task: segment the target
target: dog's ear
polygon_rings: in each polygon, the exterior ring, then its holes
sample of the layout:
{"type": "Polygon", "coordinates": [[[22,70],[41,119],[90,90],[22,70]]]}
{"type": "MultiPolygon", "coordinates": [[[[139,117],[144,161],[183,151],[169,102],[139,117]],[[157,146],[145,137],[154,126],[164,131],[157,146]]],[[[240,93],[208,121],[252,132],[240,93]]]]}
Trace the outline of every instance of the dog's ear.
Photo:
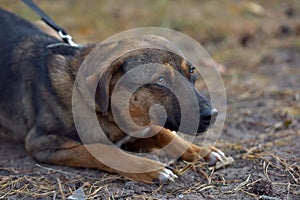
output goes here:
{"type": "Polygon", "coordinates": [[[79,46],[72,46],[68,44],[64,43],[54,43],[56,44],[51,44],[47,46],[47,48],[51,53],[56,54],[62,55],[65,56],[72,56],[76,55],[76,53],[80,52],[80,54],[84,57],[85,57],[94,49],[96,45],[94,44],[85,45],[79,46]]]}
{"type": "Polygon", "coordinates": [[[99,111],[102,115],[107,115],[109,105],[110,97],[110,93],[111,81],[114,75],[122,71],[123,62],[120,60],[116,60],[108,66],[104,66],[101,70],[100,72],[92,74],[86,78],[86,82],[87,86],[92,90],[90,91],[95,91],[92,89],[96,87],[94,86],[97,85],[95,97],[95,102],[98,107],[99,111]]]}
{"type": "Polygon", "coordinates": [[[54,43],[56,44],[51,44],[47,46],[47,48],[50,52],[54,54],[67,55],[73,55],[78,51],[80,47],[77,47],[71,46],[65,43],[54,43]]]}

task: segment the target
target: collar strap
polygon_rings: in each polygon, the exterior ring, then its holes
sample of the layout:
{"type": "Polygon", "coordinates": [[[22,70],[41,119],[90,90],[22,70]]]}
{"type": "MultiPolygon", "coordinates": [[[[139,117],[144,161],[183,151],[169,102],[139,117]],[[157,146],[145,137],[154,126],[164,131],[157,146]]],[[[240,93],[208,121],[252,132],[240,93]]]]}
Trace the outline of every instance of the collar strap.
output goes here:
{"type": "Polygon", "coordinates": [[[64,42],[72,46],[76,47],[80,46],[79,45],[75,43],[70,35],[62,28],[57,25],[52,19],[31,0],[22,0],[24,4],[25,3],[28,6],[35,12],[40,16],[43,21],[57,32],[64,42]]]}

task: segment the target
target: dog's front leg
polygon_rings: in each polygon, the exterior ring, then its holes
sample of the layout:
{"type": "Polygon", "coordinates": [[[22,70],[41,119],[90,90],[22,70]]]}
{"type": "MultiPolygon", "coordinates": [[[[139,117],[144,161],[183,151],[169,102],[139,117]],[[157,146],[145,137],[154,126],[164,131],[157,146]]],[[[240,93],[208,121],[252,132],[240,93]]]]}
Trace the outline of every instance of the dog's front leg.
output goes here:
{"type": "Polygon", "coordinates": [[[172,147],[170,152],[172,155],[172,151],[176,153],[179,151],[184,153],[179,157],[183,160],[191,162],[203,159],[209,163],[210,165],[214,165],[219,161],[225,161],[226,157],[224,153],[220,150],[215,147],[200,147],[187,141],[183,139],[174,132],[167,129],[163,129],[159,136],[160,137],[159,142],[162,142],[162,146],[170,143],[168,142],[172,142],[172,147]]]}
{"type": "Polygon", "coordinates": [[[158,133],[153,136],[148,138],[144,138],[131,143],[126,144],[126,148],[129,150],[138,151],[149,152],[155,149],[159,149],[163,150],[163,153],[170,157],[174,158],[179,157],[183,160],[191,162],[202,159],[206,160],[209,164],[214,165],[218,161],[222,161],[226,159],[225,154],[220,150],[214,147],[207,148],[205,147],[200,147],[189,142],[184,140],[173,131],[167,130],[169,129],[162,128],[158,133]],[[168,148],[164,148],[168,145],[168,148]]]}
{"type": "Polygon", "coordinates": [[[131,179],[147,183],[155,183],[153,182],[164,183],[172,180],[177,177],[173,173],[173,172],[166,168],[165,165],[159,162],[129,154],[115,147],[103,144],[92,144],[84,146],[80,143],[58,135],[50,135],[40,134],[35,128],[31,130],[26,139],[26,148],[33,158],[41,162],[59,165],[63,165],[77,167],[96,168],[108,172],[121,174],[131,179]],[[111,159],[115,166],[110,166],[102,163],[101,160],[103,155],[103,159],[111,159]],[[100,159],[98,159],[92,155],[100,156],[100,159]],[[87,148],[93,152],[93,155],[87,149],[87,148]],[[138,173],[133,172],[138,170],[138,173]]]}

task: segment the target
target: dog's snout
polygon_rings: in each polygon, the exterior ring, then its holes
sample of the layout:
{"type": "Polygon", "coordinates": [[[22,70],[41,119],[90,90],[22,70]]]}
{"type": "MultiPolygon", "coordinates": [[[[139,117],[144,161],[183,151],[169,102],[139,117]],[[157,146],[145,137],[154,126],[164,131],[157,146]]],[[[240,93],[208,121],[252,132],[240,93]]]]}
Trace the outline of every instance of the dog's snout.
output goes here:
{"type": "Polygon", "coordinates": [[[218,110],[214,108],[213,108],[211,112],[211,123],[214,123],[215,122],[218,115],[218,110]]]}
{"type": "Polygon", "coordinates": [[[215,121],[217,117],[218,113],[217,109],[213,108],[214,109],[209,109],[202,112],[201,115],[201,122],[202,120],[205,125],[213,124],[215,121]]]}

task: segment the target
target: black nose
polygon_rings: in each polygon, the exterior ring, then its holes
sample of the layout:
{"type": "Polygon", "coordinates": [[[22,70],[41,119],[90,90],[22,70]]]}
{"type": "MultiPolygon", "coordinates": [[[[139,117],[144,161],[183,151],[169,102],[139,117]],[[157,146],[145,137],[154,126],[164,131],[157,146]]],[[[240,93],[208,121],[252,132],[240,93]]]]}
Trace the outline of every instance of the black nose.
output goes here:
{"type": "Polygon", "coordinates": [[[202,112],[201,113],[200,119],[204,125],[209,126],[209,125],[214,123],[216,120],[218,113],[217,109],[213,108],[213,109],[206,110],[202,112]]]}

